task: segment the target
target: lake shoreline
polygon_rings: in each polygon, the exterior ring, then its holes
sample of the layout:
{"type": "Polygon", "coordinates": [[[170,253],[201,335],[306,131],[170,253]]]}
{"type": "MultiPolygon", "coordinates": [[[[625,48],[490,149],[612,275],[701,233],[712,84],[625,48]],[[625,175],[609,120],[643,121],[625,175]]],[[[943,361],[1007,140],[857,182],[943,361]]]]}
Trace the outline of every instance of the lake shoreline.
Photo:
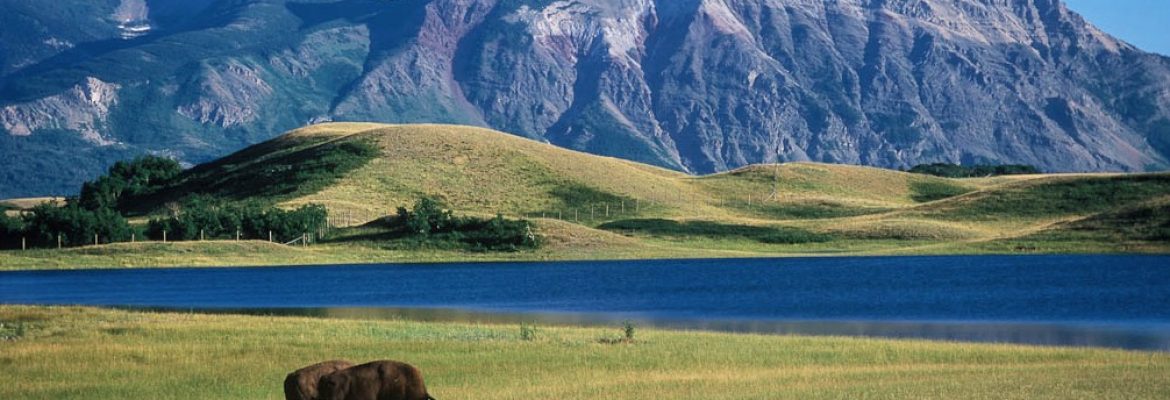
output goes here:
{"type": "Polygon", "coordinates": [[[49,249],[12,250],[0,251],[0,271],[112,269],[280,267],[324,266],[367,264],[421,265],[463,263],[598,262],[640,260],[755,259],[861,257],[1010,256],[1093,255],[1142,256],[1170,256],[1170,249],[1160,247],[1135,249],[1107,244],[1085,245],[1067,244],[1048,250],[1010,251],[1006,249],[992,250],[976,247],[936,248],[931,245],[926,248],[885,249],[870,251],[800,251],[800,246],[793,246],[785,251],[751,251],[671,247],[641,248],[634,251],[613,251],[609,249],[582,253],[549,249],[508,252],[470,252],[428,249],[408,250],[376,250],[362,246],[317,245],[308,247],[287,246],[260,241],[208,241],[204,242],[140,243],[122,243],[55,250],[49,249]]]}
{"type": "Polygon", "coordinates": [[[455,321],[486,320],[588,323],[636,320],[648,326],[770,333],[842,334],[864,336],[958,339],[972,341],[1075,345],[1170,350],[1170,278],[1170,257],[1133,255],[1057,256],[940,256],[767,258],[647,260],[349,265],[258,268],[201,268],[14,271],[0,272],[0,303],[53,305],[58,304],[180,310],[271,310],[274,314],[317,309],[322,316],[349,315],[365,319],[385,315],[423,320],[453,316],[455,321]]]}

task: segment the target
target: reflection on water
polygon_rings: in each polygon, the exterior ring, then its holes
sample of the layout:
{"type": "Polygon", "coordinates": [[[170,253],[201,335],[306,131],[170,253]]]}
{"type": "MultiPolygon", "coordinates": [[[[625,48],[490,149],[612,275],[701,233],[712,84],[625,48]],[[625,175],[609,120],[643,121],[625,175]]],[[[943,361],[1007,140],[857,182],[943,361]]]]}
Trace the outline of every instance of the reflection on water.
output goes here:
{"type": "Polygon", "coordinates": [[[892,321],[776,320],[733,320],[666,318],[626,313],[501,312],[442,308],[270,308],[248,309],[187,309],[145,308],[151,311],[174,311],[228,314],[290,316],[369,320],[403,320],[433,322],[455,322],[497,324],[519,324],[523,322],[560,326],[618,326],[625,321],[632,321],[639,326],[679,330],[696,330],[741,333],[830,336],[843,336],[971,342],[1006,343],[1051,346],[1098,347],[1140,350],[1170,351],[1170,324],[1131,324],[975,322],[940,321],[936,322],[892,321]]]}

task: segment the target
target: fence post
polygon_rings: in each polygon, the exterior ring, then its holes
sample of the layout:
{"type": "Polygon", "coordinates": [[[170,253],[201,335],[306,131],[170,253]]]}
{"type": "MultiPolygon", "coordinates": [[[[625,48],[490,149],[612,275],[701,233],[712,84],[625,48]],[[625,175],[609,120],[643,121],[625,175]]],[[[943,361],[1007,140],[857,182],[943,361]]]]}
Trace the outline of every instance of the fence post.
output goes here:
{"type": "Polygon", "coordinates": [[[273,233],[270,229],[268,232],[268,240],[269,242],[273,242],[273,233]]]}
{"type": "Polygon", "coordinates": [[[200,241],[204,241],[204,231],[202,228],[200,231],[200,241]]]}
{"type": "Polygon", "coordinates": [[[241,237],[241,233],[239,229],[237,229],[236,236],[236,240],[237,242],[240,241],[241,237]]]}
{"type": "Polygon", "coordinates": [[[22,236],[21,240],[22,248],[21,246],[22,251],[26,250],[26,238],[22,236]]]}
{"type": "Polygon", "coordinates": [[[606,203],[605,204],[605,216],[608,218],[610,215],[610,206],[608,202],[606,203]]]}
{"type": "Polygon", "coordinates": [[[98,234],[95,233],[94,238],[94,246],[99,245],[99,238],[98,234]]]}
{"type": "Polygon", "coordinates": [[[307,248],[307,233],[303,233],[302,236],[302,246],[303,248],[307,248]]]}
{"type": "Polygon", "coordinates": [[[63,235],[59,234],[57,236],[57,248],[60,249],[62,248],[62,236],[63,235]]]}
{"type": "Polygon", "coordinates": [[[163,243],[166,243],[167,241],[167,231],[165,230],[163,230],[163,234],[162,238],[163,243]]]}
{"type": "Polygon", "coordinates": [[[133,233],[131,235],[131,243],[135,243],[136,241],[136,235],[137,234],[133,233]]]}

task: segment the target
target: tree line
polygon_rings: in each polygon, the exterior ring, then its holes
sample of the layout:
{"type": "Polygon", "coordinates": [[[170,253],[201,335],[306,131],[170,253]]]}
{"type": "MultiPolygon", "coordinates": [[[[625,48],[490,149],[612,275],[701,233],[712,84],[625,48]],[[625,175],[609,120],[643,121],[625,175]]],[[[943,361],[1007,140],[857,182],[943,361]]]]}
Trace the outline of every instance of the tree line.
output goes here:
{"type": "Polygon", "coordinates": [[[401,233],[401,237],[418,245],[437,247],[460,247],[473,251],[514,251],[522,249],[532,249],[540,246],[540,238],[531,230],[529,221],[523,219],[511,220],[497,214],[494,218],[481,218],[470,216],[455,216],[452,210],[444,209],[437,200],[425,197],[418,200],[410,210],[403,207],[397,208],[397,215],[389,220],[389,227],[401,233]]]}
{"type": "Polygon", "coordinates": [[[123,213],[136,198],[153,194],[166,187],[182,174],[182,168],[176,161],[168,158],[149,155],[126,161],[120,161],[111,166],[106,174],[83,185],[78,196],[66,199],[64,204],[53,202],[43,203],[14,217],[0,211],[0,248],[78,246],[99,243],[127,242],[139,237],[175,241],[224,238],[271,239],[285,241],[307,234],[320,234],[327,227],[327,210],[321,205],[308,205],[289,211],[257,203],[229,204],[212,197],[194,196],[178,203],[168,204],[163,215],[152,218],[145,227],[129,224],[123,213]]]}

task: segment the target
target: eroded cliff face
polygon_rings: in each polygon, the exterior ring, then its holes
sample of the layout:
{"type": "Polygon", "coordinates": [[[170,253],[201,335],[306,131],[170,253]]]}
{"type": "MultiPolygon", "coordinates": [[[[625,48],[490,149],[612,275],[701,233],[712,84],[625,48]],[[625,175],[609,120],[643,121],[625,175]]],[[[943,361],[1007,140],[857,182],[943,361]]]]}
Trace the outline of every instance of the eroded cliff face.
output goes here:
{"type": "Polygon", "coordinates": [[[174,0],[120,0],[98,9],[115,28],[96,42],[71,42],[36,54],[57,54],[16,65],[2,59],[0,105],[7,133],[35,138],[43,128],[73,130],[97,145],[118,142],[145,150],[166,151],[197,163],[305,123],[334,120],[366,120],[388,122],[448,122],[487,126],[567,147],[700,173],[725,170],[751,163],[808,160],[900,167],[935,161],[1025,163],[1051,171],[1141,170],[1166,167],[1170,146],[1170,64],[1165,57],[1144,53],[1103,33],[1055,0],[438,0],[299,2],[264,0],[178,2],[174,0]],[[102,106],[74,106],[89,78],[108,83],[122,96],[102,106]],[[143,35],[129,38],[119,24],[152,28],[143,35]]]}
{"type": "Polygon", "coordinates": [[[1164,58],[1147,55],[1098,31],[1058,3],[1042,1],[822,1],[694,0],[690,1],[552,2],[542,7],[520,5],[484,31],[494,33],[471,51],[471,72],[461,75],[465,93],[485,114],[489,125],[532,136],[544,136],[557,144],[679,167],[696,172],[711,172],[763,161],[812,160],[903,167],[926,161],[1030,163],[1049,170],[1139,170],[1164,163],[1164,155],[1144,140],[1149,128],[1142,123],[1166,117],[1164,58]],[[1099,89],[1134,80],[1155,83],[1149,107],[1160,111],[1137,117],[1116,108],[1117,98],[1099,89]],[[641,148],[633,155],[606,146],[614,141],[641,148]],[[1121,67],[1133,75],[1113,75],[1121,67]]]}
{"type": "Polygon", "coordinates": [[[29,102],[10,105],[0,108],[0,126],[11,135],[22,136],[32,135],[35,131],[52,129],[73,131],[92,144],[102,146],[117,143],[101,133],[107,130],[107,123],[111,108],[117,105],[120,86],[89,77],[84,82],[73,87],[63,93],[29,102]]]}

